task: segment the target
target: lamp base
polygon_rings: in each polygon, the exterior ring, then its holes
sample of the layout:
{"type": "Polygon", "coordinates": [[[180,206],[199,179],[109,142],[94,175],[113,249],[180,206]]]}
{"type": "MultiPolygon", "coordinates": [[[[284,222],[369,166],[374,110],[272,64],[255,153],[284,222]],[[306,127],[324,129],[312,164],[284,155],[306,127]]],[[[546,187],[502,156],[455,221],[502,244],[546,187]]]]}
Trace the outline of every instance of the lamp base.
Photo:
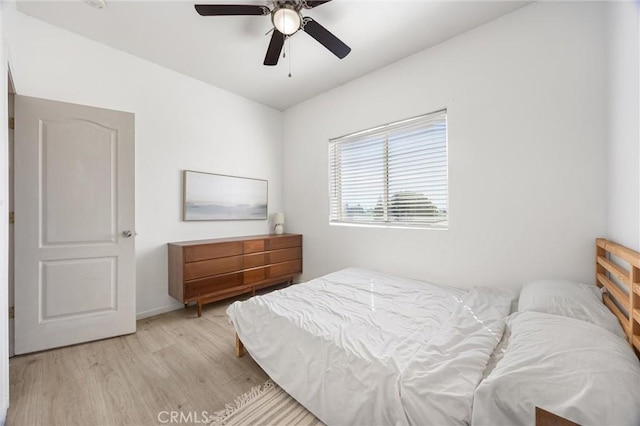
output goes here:
{"type": "Polygon", "coordinates": [[[276,224],[274,227],[274,233],[277,234],[283,234],[284,230],[283,225],[281,224],[276,224]]]}

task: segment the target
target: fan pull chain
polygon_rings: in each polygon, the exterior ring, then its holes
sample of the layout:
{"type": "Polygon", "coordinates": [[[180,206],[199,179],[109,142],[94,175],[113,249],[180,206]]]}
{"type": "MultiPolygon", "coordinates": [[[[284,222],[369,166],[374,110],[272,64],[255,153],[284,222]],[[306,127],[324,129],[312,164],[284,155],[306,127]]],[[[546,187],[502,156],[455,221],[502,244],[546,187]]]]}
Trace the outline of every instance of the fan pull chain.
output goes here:
{"type": "Polygon", "coordinates": [[[289,59],[288,63],[289,69],[288,77],[290,78],[292,77],[291,68],[291,41],[290,39],[288,44],[289,52],[289,59]]]}

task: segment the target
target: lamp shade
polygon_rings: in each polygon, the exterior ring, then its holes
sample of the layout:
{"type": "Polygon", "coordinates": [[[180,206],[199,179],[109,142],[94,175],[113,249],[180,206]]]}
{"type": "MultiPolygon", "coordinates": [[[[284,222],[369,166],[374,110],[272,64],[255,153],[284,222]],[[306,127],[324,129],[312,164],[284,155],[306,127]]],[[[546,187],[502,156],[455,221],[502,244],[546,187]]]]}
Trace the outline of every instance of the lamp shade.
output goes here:
{"type": "Polygon", "coordinates": [[[302,22],[300,14],[296,11],[290,8],[286,7],[282,7],[275,10],[272,15],[272,22],[277,30],[286,35],[290,35],[296,32],[300,27],[302,22]]]}
{"type": "Polygon", "coordinates": [[[284,224],[285,222],[284,213],[280,212],[274,214],[274,224],[284,224]]]}

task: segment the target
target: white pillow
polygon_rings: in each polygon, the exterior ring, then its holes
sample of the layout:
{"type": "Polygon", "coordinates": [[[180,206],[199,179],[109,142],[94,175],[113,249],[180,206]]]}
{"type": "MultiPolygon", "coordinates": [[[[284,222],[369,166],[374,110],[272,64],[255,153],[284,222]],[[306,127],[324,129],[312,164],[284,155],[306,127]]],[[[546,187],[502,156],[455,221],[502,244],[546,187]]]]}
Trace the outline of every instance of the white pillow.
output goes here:
{"type": "Polygon", "coordinates": [[[541,280],[525,284],[521,291],[518,306],[518,312],[532,311],[555,314],[590,322],[604,328],[621,337],[626,338],[623,330],[617,318],[603,303],[601,290],[595,286],[577,283],[565,280],[541,280]]]}
{"type": "Polygon", "coordinates": [[[556,315],[533,312],[520,312],[511,315],[507,320],[507,327],[511,334],[505,355],[492,372],[477,388],[474,397],[472,425],[535,425],[535,406],[537,406],[582,425],[640,425],[640,363],[627,343],[602,328],[586,322],[556,315]]]}

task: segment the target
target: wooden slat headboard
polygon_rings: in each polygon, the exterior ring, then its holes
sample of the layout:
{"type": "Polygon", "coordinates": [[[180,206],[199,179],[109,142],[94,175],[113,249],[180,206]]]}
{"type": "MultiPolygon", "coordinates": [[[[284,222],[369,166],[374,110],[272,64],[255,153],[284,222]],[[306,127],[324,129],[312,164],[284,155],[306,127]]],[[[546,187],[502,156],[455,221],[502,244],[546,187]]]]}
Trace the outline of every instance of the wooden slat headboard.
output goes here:
{"type": "Polygon", "coordinates": [[[599,238],[596,241],[596,282],[599,287],[604,287],[605,291],[603,298],[604,303],[616,316],[619,320],[631,345],[640,353],[640,253],[605,239],[599,238]],[[615,256],[617,262],[623,262],[627,264],[628,268],[623,267],[613,261],[611,255],[615,256]]]}

